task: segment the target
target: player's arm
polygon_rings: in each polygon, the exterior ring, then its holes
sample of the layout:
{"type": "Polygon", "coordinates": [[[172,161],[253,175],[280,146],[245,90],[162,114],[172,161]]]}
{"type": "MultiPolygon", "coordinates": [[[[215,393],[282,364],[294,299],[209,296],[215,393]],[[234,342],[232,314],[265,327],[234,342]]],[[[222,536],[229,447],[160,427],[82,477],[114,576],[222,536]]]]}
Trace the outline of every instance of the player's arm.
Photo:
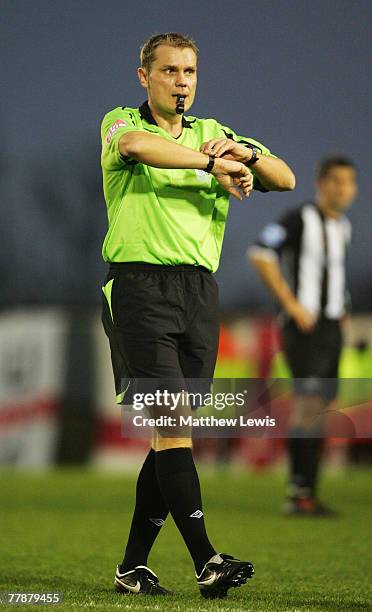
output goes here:
{"type": "Polygon", "coordinates": [[[279,256],[285,247],[293,246],[300,236],[302,220],[301,216],[297,210],[287,214],[278,223],[271,223],[265,226],[255,244],[248,249],[247,258],[256,270],[264,283],[279,302],[283,308],[301,330],[305,332],[311,330],[315,323],[315,317],[300,304],[281,271],[279,256]]]}
{"type": "MultiPolygon", "coordinates": [[[[352,300],[350,292],[348,288],[348,283],[347,281],[344,290],[345,308],[345,312],[341,319],[341,323],[343,327],[345,335],[347,333],[347,329],[350,325],[352,309],[352,300]]],[[[344,264],[346,277],[347,275],[347,270],[348,268],[347,263],[349,256],[352,237],[352,227],[350,221],[344,216],[343,223],[344,234],[345,244],[345,260],[344,264]]]]}
{"type": "Polygon", "coordinates": [[[278,262],[276,258],[268,258],[267,253],[264,255],[253,250],[248,254],[251,264],[255,267],[264,283],[280,303],[289,316],[293,318],[299,328],[303,331],[309,331],[313,328],[314,322],[314,316],[302,307],[283,276],[278,262]]]}

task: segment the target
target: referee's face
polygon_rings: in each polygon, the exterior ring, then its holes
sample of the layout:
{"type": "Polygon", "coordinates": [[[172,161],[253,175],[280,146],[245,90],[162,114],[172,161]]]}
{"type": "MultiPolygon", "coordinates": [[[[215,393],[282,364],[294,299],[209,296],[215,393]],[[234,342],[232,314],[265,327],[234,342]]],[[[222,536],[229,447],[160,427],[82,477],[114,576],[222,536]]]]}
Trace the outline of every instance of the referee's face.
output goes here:
{"type": "Polygon", "coordinates": [[[322,200],[326,202],[329,207],[336,211],[341,212],[350,206],[357,193],[357,179],[355,169],[350,166],[333,166],[328,171],[326,175],[317,181],[318,192],[322,200]]]}
{"type": "Polygon", "coordinates": [[[186,95],[184,107],[186,112],[192,105],[195,97],[197,78],[197,58],[193,49],[189,47],[181,48],[174,47],[167,45],[159,45],[155,51],[155,59],[152,64],[149,74],[142,68],[138,68],[138,75],[142,86],[148,89],[148,98],[159,113],[167,115],[171,114],[176,116],[176,94],[186,95]]]}

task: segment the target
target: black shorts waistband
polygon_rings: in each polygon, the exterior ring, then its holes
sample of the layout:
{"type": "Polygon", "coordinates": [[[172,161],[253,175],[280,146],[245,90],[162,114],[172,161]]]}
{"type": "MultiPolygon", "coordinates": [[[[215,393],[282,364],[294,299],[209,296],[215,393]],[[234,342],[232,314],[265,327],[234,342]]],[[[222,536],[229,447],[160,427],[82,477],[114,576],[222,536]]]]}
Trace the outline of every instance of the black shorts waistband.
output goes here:
{"type": "Polygon", "coordinates": [[[109,262],[110,270],[122,270],[149,271],[170,272],[185,271],[196,272],[207,272],[208,274],[212,274],[212,272],[203,266],[188,264],[171,265],[155,264],[144,262],[109,262]]]}

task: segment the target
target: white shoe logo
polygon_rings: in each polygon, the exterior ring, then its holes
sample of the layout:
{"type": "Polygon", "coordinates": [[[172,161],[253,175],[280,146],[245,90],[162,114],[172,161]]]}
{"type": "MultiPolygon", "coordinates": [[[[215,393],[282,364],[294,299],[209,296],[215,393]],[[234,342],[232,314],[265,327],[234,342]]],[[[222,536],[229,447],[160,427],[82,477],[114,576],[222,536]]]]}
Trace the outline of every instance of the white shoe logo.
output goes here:
{"type": "Polygon", "coordinates": [[[199,581],[198,579],[198,584],[201,585],[205,585],[207,586],[213,584],[213,583],[216,579],[217,575],[215,571],[213,571],[212,575],[207,579],[203,581],[199,581]]]}
{"type": "Polygon", "coordinates": [[[189,515],[192,518],[201,518],[203,516],[203,512],[200,510],[198,510],[193,513],[189,515]]]}
{"type": "Polygon", "coordinates": [[[116,581],[126,589],[134,593],[139,593],[141,586],[139,581],[137,579],[136,585],[134,586],[129,585],[120,580],[116,577],[116,581]]]}
{"type": "Polygon", "coordinates": [[[157,518],[150,518],[149,520],[154,524],[159,527],[163,525],[165,521],[163,519],[157,518]]]}

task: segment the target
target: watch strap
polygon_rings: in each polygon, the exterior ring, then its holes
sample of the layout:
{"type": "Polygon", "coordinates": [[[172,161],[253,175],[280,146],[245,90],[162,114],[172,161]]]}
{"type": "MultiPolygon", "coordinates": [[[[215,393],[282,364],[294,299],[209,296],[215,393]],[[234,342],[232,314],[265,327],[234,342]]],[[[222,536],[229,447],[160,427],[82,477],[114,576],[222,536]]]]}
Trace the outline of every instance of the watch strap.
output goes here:
{"type": "Polygon", "coordinates": [[[257,148],[253,146],[249,146],[249,147],[252,151],[252,156],[250,160],[246,162],[245,163],[246,166],[249,167],[253,165],[259,160],[257,148]]]}
{"type": "Polygon", "coordinates": [[[211,172],[211,171],[213,168],[215,162],[215,158],[209,156],[209,161],[207,165],[204,170],[206,172],[211,172]]]}

